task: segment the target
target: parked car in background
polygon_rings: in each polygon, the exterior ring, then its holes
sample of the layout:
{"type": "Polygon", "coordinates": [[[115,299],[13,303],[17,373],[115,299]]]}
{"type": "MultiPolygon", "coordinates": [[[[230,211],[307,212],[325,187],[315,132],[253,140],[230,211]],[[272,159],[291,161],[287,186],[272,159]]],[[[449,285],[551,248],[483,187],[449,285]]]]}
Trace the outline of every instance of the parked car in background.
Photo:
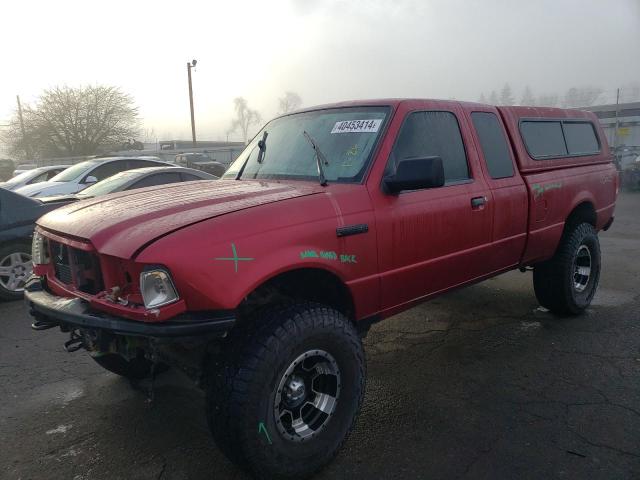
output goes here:
{"type": "Polygon", "coordinates": [[[212,159],[205,154],[201,153],[193,153],[189,152],[176,155],[175,160],[175,164],[182,166],[201,170],[221,178],[227,167],[223,164],[212,159]]]}
{"type": "Polygon", "coordinates": [[[216,180],[216,177],[201,171],[171,165],[167,166],[142,168],[121,172],[89,187],[78,194],[43,198],[29,198],[14,192],[0,189],[0,299],[8,300],[22,298],[24,283],[31,273],[31,242],[36,219],[54,209],[72,202],[122,191],[173,183],[203,180],[216,180]]]}
{"type": "Polygon", "coordinates": [[[18,170],[14,171],[14,176],[6,182],[0,183],[0,187],[9,190],[15,190],[24,186],[51,180],[55,176],[70,166],[68,165],[57,165],[55,166],[50,166],[35,168],[23,171],[19,174],[15,174],[18,170]]]}
{"type": "Polygon", "coordinates": [[[640,156],[637,156],[633,162],[629,163],[623,167],[620,173],[620,179],[622,187],[629,189],[640,189],[640,156]]]}
{"type": "Polygon", "coordinates": [[[12,160],[8,159],[0,159],[0,181],[5,181],[10,179],[14,175],[15,166],[12,160]]]}
{"type": "Polygon", "coordinates": [[[53,201],[46,204],[36,199],[32,199],[0,187],[0,300],[10,300],[22,298],[25,282],[31,274],[32,269],[31,258],[31,243],[36,220],[44,214],[69,202],[68,200],[53,201]]]}
{"type": "Polygon", "coordinates": [[[29,197],[39,197],[74,194],[93,184],[105,179],[120,172],[133,169],[155,166],[168,166],[172,164],[147,157],[105,157],[88,160],[74,165],[55,176],[48,181],[25,186],[15,190],[16,192],[29,197]]]}
{"type": "Polygon", "coordinates": [[[27,171],[32,170],[38,167],[38,165],[34,163],[29,163],[27,164],[18,164],[15,168],[13,175],[14,177],[18,175],[27,171]]]}
{"type": "Polygon", "coordinates": [[[159,185],[169,184],[182,182],[204,180],[216,180],[219,178],[205,172],[193,169],[175,166],[163,166],[159,167],[151,167],[129,170],[121,172],[97,183],[90,186],[80,192],[71,195],[46,197],[41,198],[42,202],[61,201],[73,201],[87,199],[112,193],[159,185]]]}

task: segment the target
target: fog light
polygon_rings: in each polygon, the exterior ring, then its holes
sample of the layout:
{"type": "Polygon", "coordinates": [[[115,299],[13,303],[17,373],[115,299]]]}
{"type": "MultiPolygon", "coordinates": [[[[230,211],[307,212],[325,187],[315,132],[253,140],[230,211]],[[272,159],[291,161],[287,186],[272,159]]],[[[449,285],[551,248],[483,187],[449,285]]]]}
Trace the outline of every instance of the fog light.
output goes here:
{"type": "Polygon", "coordinates": [[[140,289],[144,302],[146,308],[149,309],[159,307],[174,302],[179,298],[170,276],[167,271],[159,269],[142,271],[140,278],[140,289]]]}

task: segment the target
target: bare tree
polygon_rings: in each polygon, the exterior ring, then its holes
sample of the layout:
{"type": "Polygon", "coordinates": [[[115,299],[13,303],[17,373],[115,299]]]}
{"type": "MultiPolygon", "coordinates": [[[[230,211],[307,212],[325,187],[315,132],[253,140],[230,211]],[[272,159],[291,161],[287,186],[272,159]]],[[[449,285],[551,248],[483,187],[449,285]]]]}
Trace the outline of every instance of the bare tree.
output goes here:
{"type": "Polygon", "coordinates": [[[500,95],[499,103],[504,106],[513,105],[514,103],[514,99],[512,95],[512,91],[510,85],[506,82],[502,89],[500,95]]]}
{"type": "Polygon", "coordinates": [[[572,87],[566,92],[563,101],[563,106],[568,108],[579,107],[584,107],[594,105],[603,92],[602,88],[590,86],[585,87],[572,87]]]}
{"type": "Polygon", "coordinates": [[[279,114],[285,114],[293,111],[298,109],[302,104],[302,99],[296,92],[286,91],[283,97],[278,98],[279,108],[279,114]]]}
{"type": "Polygon", "coordinates": [[[558,103],[558,95],[552,94],[547,94],[543,95],[540,95],[537,100],[536,102],[538,106],[545,107],[556,107],[558,103]]]}
{"type": "Polygon", "coordinates": [[[241,133],[244,142],[247,143],[250,128],[255,125],[260,123],[262,120],[261,115],[255,110],[249,108],[247,100],[243,97],[236,97],[234,100],[234,107],[236,114],[236,116],[231,125],[227,133],[229,134],[238,131],[241,133]]]}
{"type": "Polygon", "coordinates": [[[484,94],[485,93],[481,93],[481,94],[478,100],[478,103],[486,104],[487,102],[487,100],[484,94]]]}
{"type": "Polygon", "coordinates": [[[495,90],[492,90],[492,91],[489,98],[489,104],[494,105],[494,106],[499,104],[499,100],[495,90]]]}
{"type": "Polygon", "coordinates": [[[75,88],[65,86],[45,90],[33,106],[23,105],[25,135],[24,140],[20,130],[17,112],[11,120],[10,125],[3,137],[14,155],[19,156],[27,149],[36,157],[91,155],[132,140],[138,133],[138,113],[132,98],[115,87],[103,86],[90,86],[75,88]]]}
{"type": "Polygon", "coordinates": [[[524,88],[523,94],[520,103],[520,105],[527,106],[534,106],[536,105],[536,101],[531,89],[528,85],[524,88]]]}

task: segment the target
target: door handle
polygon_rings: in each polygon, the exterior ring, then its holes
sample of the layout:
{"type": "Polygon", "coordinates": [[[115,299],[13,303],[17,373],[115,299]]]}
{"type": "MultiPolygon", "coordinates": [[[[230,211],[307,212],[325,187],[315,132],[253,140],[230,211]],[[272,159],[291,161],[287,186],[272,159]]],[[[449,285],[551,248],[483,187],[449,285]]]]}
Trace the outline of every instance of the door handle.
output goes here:
{"type": "Polygon", "coordinates": [[[486,203],[487,202],[487,198],[483,196],[479,196],[481,197],[475,197],[471,199],[471,205],[472,209],[482,209],[486,203]]]}

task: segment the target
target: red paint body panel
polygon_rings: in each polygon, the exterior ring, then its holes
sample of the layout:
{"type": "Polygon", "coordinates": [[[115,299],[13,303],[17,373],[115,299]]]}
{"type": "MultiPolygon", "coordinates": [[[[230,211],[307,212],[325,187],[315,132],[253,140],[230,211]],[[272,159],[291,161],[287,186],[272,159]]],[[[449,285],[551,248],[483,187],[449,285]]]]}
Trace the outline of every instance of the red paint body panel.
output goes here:
{"type": "MultiPolygon", "coordinates": [[[[381,100],[344,103],[320,108],[381,105],[390,106],[390,117],[362,184],[330,184],[324,188],[313,182],[290,181],[272,182],[226,180],[188,183],[138,190],[73,204],[48,214],[38,222],[45,235],[54,235],[58,240],[91,247],[99,253],[106,290],[121,286],[133,299],[140,298],[136,278],[145,265],[161,265],[169,269],[181,301],[140,316],[135,308],[110,303],[104,293],[92,296],[72,291],[53,281],[53,290],[60,296],[86,296],[97,309],[144,321],[163,321],[182,311],[234,309],[257,287],[280,273],[307,267],[331,273],[349,289],[355,309],[355,319],[391,315],[435,294],[553,256],[567,218],[575,207],[587,201],[596,209],[598,230],[612,218],[617,192],[617,180],[606,140],[593,114],[572,110],[496,107],[470,103],[430,100],[381,100]],[[472,179],[463,183],[390,195],[382,190],[383,172],[401,126],[409,112],[439,109],[453,113],[459,122],[472,179]],[[519,119],[532,117],[585,118],[594,121],[602,144],[602,153],[593,156],[537,161],[528,156],[518,130],[519,119]],[[508,139],[515,173],[511,178],[491,179],[470,114],[477,111],[496,114],[508,139]],[[337,227],[367,224],[368,232],[346,237],[336,236],[337,227]],[[471,198],[485,197],[485,205],[472,209],[471,198]],[[540,185],[554,187],[540,193],[540,185]],[[123,287],[127,277],[136,279],[123,287]]],[[[38,266],[36,272],[50,277],[52,270],[38,266]]]]}

